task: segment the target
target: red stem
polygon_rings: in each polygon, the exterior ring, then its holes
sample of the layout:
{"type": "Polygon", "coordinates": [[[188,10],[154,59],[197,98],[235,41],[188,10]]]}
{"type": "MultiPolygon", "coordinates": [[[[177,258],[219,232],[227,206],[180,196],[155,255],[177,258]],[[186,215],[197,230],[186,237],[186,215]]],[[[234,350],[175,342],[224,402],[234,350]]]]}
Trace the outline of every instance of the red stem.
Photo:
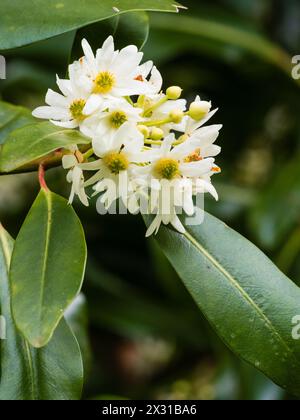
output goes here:
{"type": "Polygon", "coordinates": [[[42,163],[41,165],[40,163],[39,168],[38,175],[39,183],[41,188],[48,192],[49,190],[49,189],[46,183],[45,178],[45,169],[42,163]]]}

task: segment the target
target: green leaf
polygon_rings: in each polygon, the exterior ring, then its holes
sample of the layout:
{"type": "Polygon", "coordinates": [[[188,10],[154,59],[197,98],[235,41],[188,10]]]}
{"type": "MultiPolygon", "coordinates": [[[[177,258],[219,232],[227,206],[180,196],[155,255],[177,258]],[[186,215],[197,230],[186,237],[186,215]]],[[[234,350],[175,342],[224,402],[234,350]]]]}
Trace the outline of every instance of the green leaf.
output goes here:
{"type": "Polygon", "coordinates": [[[19,106],[15,106],[2,101],[0,101],[0,145],[4,143],[8,137],[9,133],[18,128],[30,124],[32,124],[35,120],[28,109],[19,106]]]}
{"type": "Polygon", "coordinates": [[[275,382],[293,394],[300,396],[300,344],[292,338],[292,318],[300,314],[300,290],[254,245],[214,217],[206,213],[204,223],[196,227],[187,226],[187,232],[183,235],[165,227],[161,228],[157,238],[162,248],[200,308],[218,334],[233,352],[263,372],[275,382]]]}
{"type": "Polygon", "coordinates": [[[16,130],[12,132],[3,146],[0,155],[0,172],[6,173],[21,169],[27,165],[32,164],[32,169],[36,168],[37,163],[33,162],[45,157],[50,158],[55,158],[55,154],[47,156],[59,149],[77,144],[81,144],[85,145],[90,143],[90,139],[86,137],[76,130],[63,129],[48,122],[43,122],[30,125],[16,130]]]}
{"type": "Polygon", "coordinates": [[[10,303],[10,288],[8,278],[8,270],[14,242],[0,224],[0,301],[1,313],[6,319],[7,340],[0,340],[1,362],[0,400],[75,400],[80,398],[83,379],[82,361],[77,341],[66,323],[63,319],[49,344],[42,349],[37,350],[30,346],[20,335],[17,331],[12,318],[10,303]]]}
{"type": "Polygon", "coordinates": [[[75,212],[65,199],[51,192],[42,189],[32,207],[17,237],[13,253],[10,274],[12,293],[12,309],[16,325],[30,343],[35,347],[42,347],[48,343],[64,312],[80,291],[85,270],[86,258],[86,245],[81,224],[75,212]]]}
{"type": "Polygon", "coordinates": [[[92,0],[87,1],[77,0],[63,0],[55,2],[50,2],[47,0],[23,0],[22,4],[17,0],[2,0],[1,8],[6,12],[0,14],[0,50],[11,49],[53,37],[88,25],[129,11],[157,11],[174,12],[178,11],[178,3],[172,0],[92,0]]]}
{"type": "Polygon", "coordinates": [[[143,12],[131,12],[133,13],[128,13],[90,25],[77,31],[72,50],[71,61],[77,60],[78,58],[82,56],[82,51],[81,42],[83,38],[87,39],[89,43],[94,51],[101,47],[102,43],[106,40],[108,36],[112,35],[114,36],[115,46],[119,49],[131,44],[135,45],[141,49],[147,41],[149,33],[149,19],[147,13],[143,12]]]}

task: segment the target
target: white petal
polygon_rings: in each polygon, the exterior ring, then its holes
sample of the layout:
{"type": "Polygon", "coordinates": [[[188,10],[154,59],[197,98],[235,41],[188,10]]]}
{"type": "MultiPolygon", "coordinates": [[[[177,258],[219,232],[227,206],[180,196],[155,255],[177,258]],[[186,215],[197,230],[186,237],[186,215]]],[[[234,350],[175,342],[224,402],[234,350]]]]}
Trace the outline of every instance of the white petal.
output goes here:
{"type": "Polygon", "coordinates": [[[56,82],[60,90],[63,94],[63,95],[67,97],[71,95],[72,91],[71,84],[70,80],[60,79],[56,74],[56,82]]]}
{"type": "Polygon", "coordinates": [[[172,134],[171,134],[165,138],[161,146],[161,149],[160,149],[163,155],[165,156],[170,152],[172,145],[175,140],[175,136],[173,132],[172,134]]]}
{"type": "Polygon", "coordinates": [[[46,104],[52,106],[63,107],[61,108],[68,107],[69,105],[69,101],[62,95],[56,92],[51,89],[48,89],[45,100],[46,104]]]}
{"type": "Polygon", "coordinates": [[[75,156],[72,154],[67,154],[69,155],[64,155],[62,159],[62,165],[64,169],[69,169],[73,167],[77,164],[77,160],[75,156]]]}
{"type": "Polygon", "coordinates": [[[210,172],[213,164],[214,163],[214,159],[207,158],[198,162],[185,163],[181,164],[180,165],[180,170],[183,176],[192,177],[198,177],[210,172]]]}
{"type": "Polygon", "coordinates": [[[171,224],[178,232],[183,234],[185,233],[185,229],[178,217],[179,216],[175,215],[171,222],[171,224]]]}
{"type": "Polygon", "coordinates": [[[163,83],[163,80],[161,74],[155,66],[154,66],[151,73],[151,77],[149,83],[152,85],[153,91],[154,94],[158,93],[161,91],[163,83]]]}
{"type": "Polygon", "coordinates": [[[86,115],[90,115],[96,111],[96,110],[100,109],[103,102],[103,100],[100,95],[92,94],[87,101],[84,108],[83,109],[83,114],[86,115]]]}
{"type": "Polygon", "coordinates": [[[83,39],[82,42],[82,48],[85,56],[87,60],[88,65],[92,67],[90,68],[94,68],[95,64],[95,57],[90,45],[86,39],[83,39]]]}
{"type": "Polygon", "coordinates": [[[143,53],[139,52],[136,46],[130,45],[121,50],[116,57],[112,66],[112,71],[119,75],[122,74],[126,74],[128,75],[133,74],[133,79],[136,72],[137,68],[141,61],[143,57],[143,53]]]}
{"type": "Polygon", "coordinates": [[[83,170],[93,171],[98,170],[103,166],[102,160],[96,160],[96,161],[85,163],[83,163],[79,165],[78,166],[83,170]]]}
{"type": "Polygon", "coordinates": [[[209,192],[218,202],[218,194],[214,186],[209,182],[204,180],[198,179],[196,181],[196,192],[198,193],[209,192]]]}
{"type": "Polygon", "coordinates": [[[32,113],[33,116],[37,118],[48,119],[62,120],[65,119],[70,118],[70,116],[69,112],[62,108],[57,107],[43,106],[35,109],[32,113]]]}
{"type": "Polygon", "coordinates": [[[162,217],[158,214],[154,219],[148,229],[146,233],[146,237],[150,237],[155,231],[157,233],[162,221],[162,217]]]}
{"type": "Polygon", "coordinates": [[[62,122],[53,120],[50,120],[51,123],[57,126],[69,129],[73,129],[78,127],[78,123],[75,120],[62,122]]]}
{"type": "Polygon", "coordinates": [[[221,147],[216,145],[211,145],[206,148],[204,147],[201,148],[201,156],[205,158],[208,157],[214,157],[221,153],[221,147]]]}
{"type": "Polygon", "coordinates": [[[137,76],[142,75],[144,79],[146,79],[150,73],[153,67],[153,63],[154,62],[150,61],[145,62],[145,63],[138,67],[138,71],[136,75],[137,76]]]}

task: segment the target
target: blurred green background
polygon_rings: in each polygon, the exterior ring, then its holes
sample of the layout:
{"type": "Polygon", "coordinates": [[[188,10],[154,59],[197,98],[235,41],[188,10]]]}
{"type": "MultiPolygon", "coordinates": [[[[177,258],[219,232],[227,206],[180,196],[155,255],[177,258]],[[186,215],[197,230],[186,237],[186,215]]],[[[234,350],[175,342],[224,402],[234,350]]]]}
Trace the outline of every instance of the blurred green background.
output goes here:
{"type": "MultiPolygon", "coordinates": [[[[184,89],[184,95],[192,101],[197,93],[204,99],[210,99],[219,111],[211,122],[224,124],[218,143],[222,146],[222,154],[217,158],[223,173],[213,179],[221,196],[218,204],[206,197],[206,210],[220,218],[263,249],[283,271],[300,284],[300,118],[300,83],[292,79],[291,57],[300,53],[300,0],[220,0],[212,2],[183,0],[189,10],[176,15],[152,14],[150,36],[144,49],[147,59],[153,59],[163,74],[165,87],[179,83],[184,89]]],[[[87,208],[74,204],[85,228],[89,252],[89,260],[83,294],[77,302],[81,309],[80,316],[72,320],[84,353],[86,372],[85,398],[103,398],[116,396],[133,399],[283,399],[291,398],[261,374],[233,356],[217,337],[199,311],[153,240],[144,240],[145,228],[140,217],[124,216],[99,216],[95,210],[95,201],[87,208]]],[[[7,54],[7,81],[0,81],[0,96],[3,100],[33,108],[43,103],[46,88],[55,88],[55,73],[64,77],[74,34],[66,35],[7,54]]],[[[37,174],[0,177],[0,219],[7,230],[15,237],[38,190],[37,174]]],[[[63,169],[53,169],[47,175],[50,188],[68,197],[69,190],[63,169]]]]}

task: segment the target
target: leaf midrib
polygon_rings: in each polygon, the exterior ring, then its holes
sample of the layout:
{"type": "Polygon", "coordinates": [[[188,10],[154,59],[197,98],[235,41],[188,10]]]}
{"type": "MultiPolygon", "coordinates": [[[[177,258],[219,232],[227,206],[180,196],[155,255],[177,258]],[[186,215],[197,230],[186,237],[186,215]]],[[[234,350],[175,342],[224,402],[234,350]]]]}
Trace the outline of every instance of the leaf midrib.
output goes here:
{"type": "Polygon", "coordinates": [[[31,394],[32,400],[38,400],[38,387],[36,384],[36,380],[34,372],[33,363],[34,363],[30,349],[30,346],[26,339],[22,339],[23,342],[25,350],[25,354],[27,359],[27,363],[30,381],[31,390],[31,394]]]}
{"type": "Polygon", "coordinates": [[[47,222],[46,229],[45,248],[43,258],[41,278],[40,298],[39,301],[39,317],[40,321],[42,320],[42,316],[44,305],[45,289],[46,275],[49,253],[49,247],[50,239],[52,224],[52,203],[50,194],[48,192],[44,192],[45,198],[46,198],[47,210],[47,222]]]}
{"type": "Polygon", "coordinates": [[[271,321],[267,316],[259,307],[253,300],[249,294],[243,289],[235,278],[216,260],[214,256],[207,251],[190,233],[186,231],[184,235],[189,242],[211,262],[218,271],[222,274],[229,280],[233,287],[237,289],[242,296],[253,308],[263,320],[265,324],[269,329],[277,338],[296,361],[298,365],[299,361],[292,350],[281,336],[273,325],[271,321]]]}

